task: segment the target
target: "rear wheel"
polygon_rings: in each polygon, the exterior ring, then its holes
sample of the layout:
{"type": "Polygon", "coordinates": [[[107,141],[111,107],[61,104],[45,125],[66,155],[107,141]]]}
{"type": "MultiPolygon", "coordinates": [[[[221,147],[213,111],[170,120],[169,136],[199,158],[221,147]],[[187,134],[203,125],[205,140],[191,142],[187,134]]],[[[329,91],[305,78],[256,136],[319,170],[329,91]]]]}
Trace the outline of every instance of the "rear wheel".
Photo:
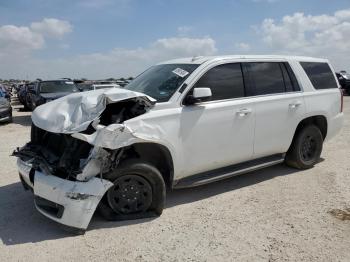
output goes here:
{"type": "Polygon", "coordinates": [[[321,132],[317,126],[313,125],[309,125],[304,127],[298,131],[294,138],[291,146],[286,155],[285,161],[287,165],[295,168],[302,169],[307,169],[312,167],[319,161],[322,150],[323,144],[323,137],[321,132]]]}
{"type": "Polygon", "coordinates": [[[119,167],[105,176],[105,178],[109,180],[114,184],[107,192],[100,204],[99,208],[103,216],[109,220],[119,220],[132,219],[156,216],[161,214],[164,207],[166,190],[163,178],[159,170],[152,165],[138,160],[128,160],[121,163],[119,167]]]}

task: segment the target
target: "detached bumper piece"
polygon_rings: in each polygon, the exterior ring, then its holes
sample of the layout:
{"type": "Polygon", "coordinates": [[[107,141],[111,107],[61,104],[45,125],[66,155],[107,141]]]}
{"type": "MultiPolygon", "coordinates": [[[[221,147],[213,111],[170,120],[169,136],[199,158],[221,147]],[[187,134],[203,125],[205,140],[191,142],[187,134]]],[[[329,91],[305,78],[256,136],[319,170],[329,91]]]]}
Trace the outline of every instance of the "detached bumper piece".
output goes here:
{"type": "Polygon", "coordinates": [[[36,209],[45,216],[59,223],[81,232],[86,230],[93,215],[100,201],[105,193],[113,184],[109,181],[94,177],[86,182],[72,181],[64,179],[51,175],[47,175],[38,171],[34,171],[34,183],[31,182],[30,175],[33,170],[28,163],[18,158],[17,164],[20,174],[21,180],[27,185],[25,186],[33,188],[36,209]]]}

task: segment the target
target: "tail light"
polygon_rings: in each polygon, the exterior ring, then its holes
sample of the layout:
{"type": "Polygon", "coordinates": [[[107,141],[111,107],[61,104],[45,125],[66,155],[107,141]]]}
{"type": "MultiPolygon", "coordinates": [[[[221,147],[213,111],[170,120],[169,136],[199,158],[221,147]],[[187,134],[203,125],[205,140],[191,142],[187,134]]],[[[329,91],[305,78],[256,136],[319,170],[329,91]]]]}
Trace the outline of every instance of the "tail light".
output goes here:
{"type": "Polygon", "coordinates": [[[343,89],[340,88],[339,91],[340,89],[341,99],[341,103],[340,112],[343,112],[343,105],[344,101],[343,103],[344,100],[343,95],[344,97],[343,93],[343,89]]]}

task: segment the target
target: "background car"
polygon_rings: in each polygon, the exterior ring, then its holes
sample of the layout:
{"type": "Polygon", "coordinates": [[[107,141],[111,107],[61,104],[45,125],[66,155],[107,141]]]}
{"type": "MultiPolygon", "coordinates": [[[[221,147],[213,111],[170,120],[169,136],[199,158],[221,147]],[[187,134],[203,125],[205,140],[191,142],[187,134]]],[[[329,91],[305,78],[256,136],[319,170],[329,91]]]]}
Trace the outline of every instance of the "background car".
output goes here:
{"type": "Polygon", "coordinates": [[[10,102],[6,97],[5,99],[5,94],[0,89],[0,122],[12,122],[12,108],[10,102]]]}
{"type": "Polygon", "coordinates": [[[0,84],[0,92],[2,93],[2,97],[4,97],[9,100],[10,100],[11,95],[8,89],[4,86],[0,84]]]}
{"type": "Polygon", "coordinates": [[[345,71],[341,71],[338,73],[336,73],[336,75],[341,86],[344,91],[349,95],[350,95],[350,74],[345,71]]]}
{"type": "Polygon", "coordinates": [[[81,91],[85,91],[96,90],[106,88],[120,88],[120,86],[116,84],[82,84],[78,86],[80,87],[78,88],[81,88],[81,91]]]}
{"type": "Polygon", "coordinates": [[[34,110],[38,106],[64,96],[78,91],[78,89],[74,83],[74,82],[64,79],[60,79],[62,80],[57,80],[39,81],[34,84],[36,85],[28,85],[26,93],[26,104],[29,109],[34,110]]]}
{"type": "Polygon", "coordinates": [[[18,86],[17,97],[20,103],[24,105],[24,107],[26,107],[25,103],[26,95],[26,89],[24,84],[22,84],[18,86]]]}
{"type": "Polygon", "coordinates": [[[31,82],[32,83],[27,83],[20,85],[19,86],[19,91],[17,92],[17,96],[20,103],[23,104],[25,110],[29,110],[29,108],[27,104],[27,95],[29,86],[31,86],[33,88],[35,83],[31,82]]]}

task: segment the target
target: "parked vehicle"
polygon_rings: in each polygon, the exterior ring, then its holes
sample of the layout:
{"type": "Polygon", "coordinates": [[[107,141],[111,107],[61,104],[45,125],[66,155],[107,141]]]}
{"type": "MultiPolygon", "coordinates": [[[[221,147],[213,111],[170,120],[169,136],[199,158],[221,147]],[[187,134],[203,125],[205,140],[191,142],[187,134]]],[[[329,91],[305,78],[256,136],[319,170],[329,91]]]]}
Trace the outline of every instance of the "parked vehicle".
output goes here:
{"type": "Polygon", "coordinates": [[[12,122],[12,108],[10,102],[5,96],[4,91],[3,93],[0,89],[0,122],[12,122]]]}
{"type": "Polygon", "coordinates": [[[346,71],[342,71],[338,73],[336,73],[336,75],[337,77],[342,89],[345,90],[343,91],[349,95],[350,95],[350,73],[349,75],[346,71]]]}
{"type": "Polygon", "coordinates": [[[81,83],[83,84],[79,84],[78,87],[80,91],[88,91],[100,89],[109,88],[120,88],[120,86],[116,84],[91,84],[81,83]]]}
{"type": "Polygon", "coordinates": [[[9,91],[2,85],[0,85],[0,92],[2,93],[2,97],[3,97],[10,101],[11,95],[9,91]]]}
{"type": "Polygon", "coordinates": [[[76,85],[71,81],[65,79],[61,79],[63,80],[59,80],[39,81],[32,85],[28,85],[27,87],[26,100],[26,104],[29,109],[34,110],[38,106],[54,100],[56,99],[78,91],[76,85]]]}
{"type": "Polygon", "coordinates": [[[165,62],[152,67],[139,76],[123,89],[115,88],[73,94],[37,108],[32,115],[31,142],[13,153],[18,159],[17,163],[21,180],[26,188],[34,188],[35,204],[40,213],[59,223],[84,231],[97,207],[107,219],[120,220],[160,215],[164,207],[166,186],[173,189],[198,186],[283,162],[292,167],[299,169],[311,168],[318,162],[322,151],[323,142],[335,136],[341,128],[343,121],[342,94],[339,90],[334,71],[327,60],[314,58],[277,56],[224,56],[179,59],[165,62]]]}
{"type": "Polygon", "coordinates": [[[93,83],[92,88],[91,90],[95,90],[109,88],[120,88],[120,86],[116,84],[94,84],[93,83]]]}
{"type": "Polygon", "coordinates": [[[19,85],[17,93],[17,96],[20,102],[20,103],[24,104],[25,103],[25,99],[26,95],[24,95],[24,93],[26,89],[25,90],[25,85],[23,84],[24,85],[19,85]]]}
{"type": "Polygon", "coordinates": [[[34,87],[36,83],[34,82],[29,82],[31,83],[26,83],[22,85],[19,86],[19,90],[17,94],[17,95],[19,102],[23,105],[25,110],[30,110],[30,108],[28,104],[27,103],[28,90],[30,89],[34,89],[34,87]]]}

